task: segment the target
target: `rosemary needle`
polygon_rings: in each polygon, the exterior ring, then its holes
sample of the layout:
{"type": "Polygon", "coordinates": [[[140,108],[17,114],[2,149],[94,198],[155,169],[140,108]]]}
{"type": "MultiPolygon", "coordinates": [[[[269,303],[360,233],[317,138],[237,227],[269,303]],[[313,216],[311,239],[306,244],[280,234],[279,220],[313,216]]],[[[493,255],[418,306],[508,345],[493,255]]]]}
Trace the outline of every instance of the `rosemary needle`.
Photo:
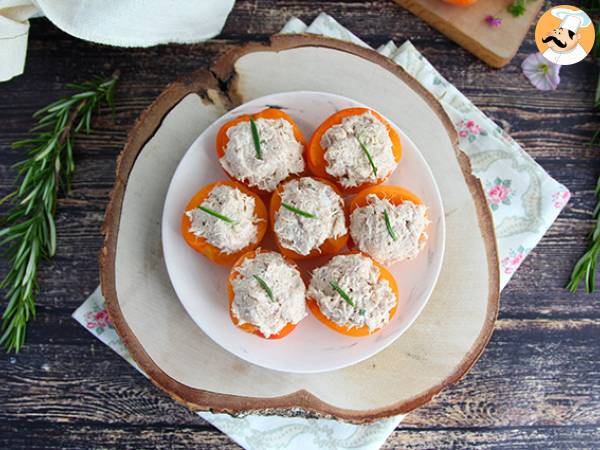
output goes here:
{"type": "Polygon", "coordinates": [[[298,209],[291,205],[286,203],[282,203],[282,206],[287,209],[295,213],[304,217],[311,218],[317,218],[317,216],[311,213],[298,209]]]}
{"type": "Polygon", "coordinates": [[[257,275],[253,275],[253,277],[267,294],[271,301],[275,301],[272,291],[268,285],[261,277],[257,275]]]}
{"type": "Polygon", "coordinates": [[[377,168],[375,165],[371,155],[366,145],[362,142],[360,138],[357,137],[357,141],[358,141],[361,148],[367,157],[370,164],[371,165],[374,176],[377,177],[377,168]]]}
{"type": "Polygon", "coordinates": [[[387,210],[384,210],[384,219],[386,224],[387,230],[391,237],[394,241],[397,241],[397,236],[392,226],[387,210]]]}
{"type": "Polygon", "coordinates": [[[258,130],[258,129],[254,120],[251,116],[250,118],[250,122],[251,130],[255,148],[256,154],[257,159],[262,160],[263,160],[261,145],[260,140],[260,136],[258,130]]]}
{"type": "Polygon", "coordinates": [[[200,205],[198,208],[206,213],[226,222],[231,224],[235,224],[237,222],[236,221],[211,209],[208,208],[200,205]]]}
{"type": "Polygon", "coordinates": [[[330,281],[330,285],[345,301],[353,307],[355,307],[354,303],[347,293],[334,281],[330,281]]]}

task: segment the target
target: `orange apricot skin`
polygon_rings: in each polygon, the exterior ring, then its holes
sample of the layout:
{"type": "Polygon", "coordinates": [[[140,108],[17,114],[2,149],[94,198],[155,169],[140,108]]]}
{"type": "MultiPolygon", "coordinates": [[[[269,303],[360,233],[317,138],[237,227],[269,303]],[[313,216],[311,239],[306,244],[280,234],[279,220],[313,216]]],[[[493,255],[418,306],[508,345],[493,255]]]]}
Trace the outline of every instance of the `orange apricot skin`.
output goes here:
{"type": "MultiPolygon", "coordinates": [[[[367,326],[357,327],[350,327],[337,324],[323,314],[320,309],[316,300],[309,297],[307,300],[307,305],[309,309],[318,320],[328,327],[339,333],[353,337],[363,337],[371,335],[381,330],[381,328],[371,331],[367,326]]],[[[396,298],[396,302],[389,313],[389,320],[391,320],[397,311],[399,295],[398,287],[394,276],[383,266],[369,257],[373,263],[380,271],[380,280],[382,279],[387,280],[396,298]]],[[[355,253],[362,254],[362,253],[354,251],[350,253],[355,253]]]]}
{"type": "MultiPolygon", "coordinates": [[[[249,258],[252,259],[258,254],[259,250],[251,250],[240,256],[234,264],[228,277],[228,287],[227,285],[228,292],[229,314],[231,320],[233,324],[244,331],[255,335],[264,339],[271,340],[281,339],[291,333],[295,329],[296,325],[288,322],[277,334],[267,337],[260,331],[258,327],[248,323],[240,324],[239,321],[232,311],[232,307],[235,295],[232,282],[240,275],[235,269],[241,265],[243,261],[249,258]]],[[[295,264],[288,260],[287,262],[295,266],[295,264]]]]}
{"type": "Polygon", "coordinates": [[[379,179],[375,182],[366,182],[354,187],[343,187],[336,178],[326,172],[327,162],[324,157],[325,152],[320,143],[324,134],[333,126],[341,123],[343,119],[350,116],[359,115],[370,112],[385,125],[392,143],[392,149],[396,163],[400,162],[402,155],[402,147],[399,136],[391,124],[378,113],[367,108],[349,108],[337,112],[326,119],[317,129],[313,134],[308,145],[307,156],[307,164],[310,172],[317,177],[326,179],[332,181],[338,185],[345,195],[355,193],[367,187],[377,185],[383,183],[386,178],[379,179]]]}
{"type": "Polygon", "coordinates": [[[252,191],[242,184],[235,181],[228,180],[210,183],[199,190],[188,203],[182,216],[181,227],[181,232],[187,244],[192,248],[213,262],[220,265],[231,265],[244,253],[257,247],[263,238],[268,228],[268,212],[264,203],[257,194],[252,191]],[[207,242],[205,238],[197,236],[190,231],[191,222],[189,217],[184,213],[199,206],[208,196],[213,189],[223,185],[230,186],[238,189],[248,195],[253,197],[255,201],[255,215],[260,219],[257,225],[257,241],[251,244],[237,252],[228,254],[223,252],[218,248],[207,242]]]}
{"type": "MultiPolygon", "coordinates": [[[[288,114],[281,110],[276,108],[268,108],[257,113],[250,115],[241,115],[225,123],[218,131],[216,139],[216,152],[218,160],[225,155],[225,151],[229,142],[229,138],[227,135],[227,131],[234,126],[242,122],[250,121],[250,118],[255,119],[281,119],[285,120],[291,124],[295,138],[303,146],[303,158],[306,159],[307,144],[303,134],[295,122],[288,114]]],[[[257,188],[247,186],[260,194],[269,194],[269,192],[263,191],[257,188]]],[[[225,171],[226,175],[234,181],[241,182],[241,180],[236,179],[225,171]]]]}
{"type": "MultiPolygon", "coordinates": [[[[314,249],[307,255],[300,254],[290,249],[283,247],[275,231],[275,221],[277,213],[281,206],[281,194],[287,182],[291,181],[290,179],[279,184],[277,188],[272,194],[270,202],[269,215],[271,223],[271,228],[275,236],[276,244],[280,253],[287,258],[295,260],[305,260],[324,255],[334,255],[342,251],[347,244],[349,234],[347,233],[336,238],[329,238],[324,241],[319,248],[314,249]]],[[[313,177],[317,180],[331,187],[341,198],[341,193],[335,184],[330,181],[313,177]]],[[[345,204],[342,197],[346,226],[348,222],[345,204]]],[[[293,179],[300,178],[295,176],[293,179]]]]}

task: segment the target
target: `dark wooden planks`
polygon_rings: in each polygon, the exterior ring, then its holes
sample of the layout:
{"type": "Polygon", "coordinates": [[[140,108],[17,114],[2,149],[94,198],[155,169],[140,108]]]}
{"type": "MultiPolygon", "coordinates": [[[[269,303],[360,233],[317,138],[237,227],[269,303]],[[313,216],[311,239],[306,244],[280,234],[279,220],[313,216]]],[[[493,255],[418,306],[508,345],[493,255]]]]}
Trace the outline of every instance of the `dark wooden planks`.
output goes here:
{"type": "MultiPolygon", "coordinates": [[[[571,425],[586,426],[600,423],[600,376],[600,349],[596,344],[600,329],[600,320],[505,320],[499,321],[491,343],[483,357],[462,381],[445,391],[430,404],[410,414],[402,425],[422,428],[435,427],[460,428],[506,426],[556,426],[571,425]]],[[[40,319],[32,332],[27,350],[23,354],[0,359],[0,373],[8,374],[0,388],[0,397],[4,399],[0,414],[0,423],[25,421],[31,423],[54,421],[65,423],[93,422],[99,426],[105,423],[188,425],[198,423],[199,419],[161,393],[103,344],[90,338],[85,329],[71,327],[68,318],[62,316],[49,324],[40,319]]]]}
{"type": "Polygon", "coordinates": [[[167,397],[69,318],[70,314],[97,285],[97,253],[101,245],[100,224],[114,177],[115,158],[137,116],[171,80],[201,67],[208,67],[216,57],[246,39],[265,39],[294,14],[309,22],[321,9],[331,14],[375,47],[392,38],[401,43],[407,37],[444,75],[513,136],[556,178],[571,188],[573,200],[503,292],[498,327],[485,354],[465,379],[436,398],[431,404],[410,414],[384,448],[594,448],[599,440],[600,373],[597,337],[600,333],[600,295],[572,295],[562,289],[573,264],[585,248],[587,232],[592,228],[593,188],[600,169],[600,153],[586,145],[600,121],[591,107],[597,69],[591,61],[561,69],[561,87],[552,94],[539,92],[524,79],[519,64],[535,47],[526,41],[512,63],[500,71],[492,70],[390,1],[337,1],[239,0],[220,37],[208,43],[188,46],[171,45],[145,49],[123,49],[92,44],[69,37],[43,19],[33,21],[26,74],[0,86],[0,195],[9,191],[13,179],[9,167],[19,156],[8,151],[9,143],[23,136],[32,123],[30,113],[68,91],[63,84],[119,69],[123,76],[118,91],[117,121],[114,125],[107,113],[97,119],[93,133],[79,139],[76,150],[78,166],[71,193],[60,201],[58,215],[58,256],[42,267],[38,319],[30,331],[29,345],[19,356],[0,355],[0,448],[239,448],[226,437],[167,397]]]}
{"type": "MultiPolygon", "coordinates": [[[[215,430],[187,427],[153,427],[149,426],[137,427],[119,426],[99,428],[86,425],[78,426],[60,425],[53,428],[47,427],[31,426],[24,430],[11,427],[6,434],[0,437],[0,444],[13,445],[31,450],[58,448],[65,450],[78,449],[98,449],[111,448],[143,450],[153,450],[158,448],[207,450],[216,448],[224,450],[237,450],[241,448],[225,435],[215,430]]],[[[516,450],[547,447],[549,441],[552,449],[591,449],[600,438],[600,430],[596,427],[570,427],[566,430],[559,427],[512,427],[495,430],[481,429],[471,431],[448,429],[423,430],[403,429],[395,431],[384,445],[381,450],[408,448],[417,450],[438,449],[499,449],[516,450]]],[[[320,438],[327,444],[327,435],[320,438]]]]}

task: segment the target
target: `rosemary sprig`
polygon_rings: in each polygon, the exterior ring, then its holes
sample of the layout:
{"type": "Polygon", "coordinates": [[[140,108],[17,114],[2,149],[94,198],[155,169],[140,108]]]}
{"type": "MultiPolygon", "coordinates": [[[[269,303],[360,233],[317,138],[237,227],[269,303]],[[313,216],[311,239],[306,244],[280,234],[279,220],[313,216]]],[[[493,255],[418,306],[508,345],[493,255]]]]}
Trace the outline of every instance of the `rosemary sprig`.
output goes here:
{"type": "Polygon", "coordinates": [[[8,272],[0,283],[0,288],[4,289],[7,304],[2,316],[0,343],[8,351],[18,352],[24,344],[27,324],[35,315],[35,297],[38,291],[37,275],[40,259],[52,257],[56,251],[56,239],[55,214],[58,189],[68,191],[71,176],[75,168],[73,153],[73,144],[76,134],[83,129],[90,132],[92,113],[104,104],[114,109],[113,93],[118,74],[106,79],[99,78],[85,83],[66,85],[76,93],[58,100],[33,114],[38,123],[30,130],[31,137],[13,143],[12,148],[25,150],[26,158],[15,165],[17,172],[16,189],[0,200],[0,204],[9,204],[10,208],[2,219],[2,228],[0,232],[0,247],[4,247],[4,255],[9,261],[8,272]]]}
{"type": "Polygon", "coordinates": [[[377,168],[375,165],[371,155],[366,145],[362,142],[360,138],[357,137],[357,141],[358,141],[361,148],[367,157],[372,169],[374,176],[377,177],[377,168]]]}
{"type": "Polygon", "coordinates": [[[260,136],[258,130],[258,129],[254,120],[251,116],[250,118],[250,122],[251,130],[255,148],[256,154],[257,159],[262,160],[263,160],[261,145],[260,140],[260,136]]]}
{"type": "Polygon", "coordinates": [[[287,203],[282,203],[281,205],[292,212],[301,216],[309,218],[317,218],[317,216],[311,213],[304,211],[293,206],[287,203]]]}
{"type": "MultiPolygon", "coordinates": [[[[596,205],[592,214],[595,224],[594,230],[590,234],[590,242],[586,253],[582,255],[573,268],[569,281],[565,287],[572,292],[576,292],[582,280],[584,284],[585,293],[592,293],[595,289],[595,277],[597,265],[597,261],[600,254],[600,176],[596,185],[595,191],[596,205]]],[[[594,23],[596,31],[596,39],[590,54],[597,64],[600,53],[600,0],[585,0],[579,5],[591,18],[594,23]]],[[[594,108],[600,108],[600,78],[599,77],[594,102],[594,108]]],[[[590,146],[600,146],[600,129],[598,129],[590,141],[590,146]]]]}
{"type": "Polygon", "coordinates": [[[600,222],[599,218],[600,214],[600,177],[597,182],[595,190],[596,204],[595,208],[593,212],[593,217],[595,221],[595,227],[593,231],[590,235],[590,244],[585,254],[578,260],[573,269],[568,283],[566,288],[572,292],[576,292],[580,283],[583,279],[586,294],[594,291],[595,287],[595,276],[598,257],[600,254],[600,222]]]}
{"type": "Polygon", "coordinates": [[[199,209],[206,213],[226,222],[231,224],[235,224],[237,222],[236,221],[211,209],[203,206],[199,204],[198,209],[199,209]]]}
{"type": "Polygon", "coordinates": [[[268,285],[261,277],[257,275],[253,275],[253,277],[258,283],[261,287],[266,293],[270,299],[271,301],[275,301],[274,298],[272,291],[268,285]]]}
{"type": "Polygon", "coordinates": [[[330,281],[330,285],[345,301],[353,307],[355,307],[355,305],[353,301],[347,293],[334,281],[330,281]]]}
{"type": "Polygon", "coordinates": [[[397,236],[394,230],[389,217],[387,210],[384,210],[384,217],[388,233],[394,241],[397,241],[397,236]]]}

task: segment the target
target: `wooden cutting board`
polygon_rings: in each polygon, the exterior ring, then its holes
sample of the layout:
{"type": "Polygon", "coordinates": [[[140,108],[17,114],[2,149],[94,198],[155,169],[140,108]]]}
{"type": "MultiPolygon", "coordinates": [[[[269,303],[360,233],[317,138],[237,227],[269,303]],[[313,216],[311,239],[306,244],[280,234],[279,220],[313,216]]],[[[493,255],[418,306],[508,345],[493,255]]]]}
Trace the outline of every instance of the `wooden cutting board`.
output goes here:
{"type": "Polygon", "coordinates": [[[475,4],[465,7],[451,5],[439,0],[394,0],[399,4],[421,18],[433,27],[491,66],[497,68],[503,67],[513,58],[516,53],[543,4],[544,0],[537,0],[528,2],[525,14],[519,17],[513,17],[507,10],[507,6],[511,4],[512,0],[480,0],[475,4]],[[502,19],[503,23],[499,28],[492,27],[484,20],[488,14],[502,19]]]}
{"type": "Polygon", "coordinates": [[[113,323],[132,356],[155,384],[192,409],[242,414],[247,412],[331,416],[360,423],[404,413],[424,404],[443,389],[461,378],[481,355],[491,335],[498,309],[499,289],[498,258],[491,215],[480,182],[471,174],[469,162],[457,145],[456,130],[436,99],[404,70],[377,52],[333,39],[304,35],[279,35],[267,43],[254,43],[232,50],[209,70],[201,70],[171,84],[139,118],[118,161],[116,182],[103,226],[106,238],[101,257],[101,285],[113,323]],[[217,346],[187,315],[170,284],[161,249],[161,213],[167,188],[180,160],[196,137],[225,111],[237,105],[268,94],[295,90],[314,90],[349,96],[382,112],[401,127],[422,152],[439,184],[444,206],[447,236],[443,267],[435,289],[424,311],[403,335],[381,353],[350,367],[320,374],[297,374],[277,372],[249,364],[217,346]]]}

